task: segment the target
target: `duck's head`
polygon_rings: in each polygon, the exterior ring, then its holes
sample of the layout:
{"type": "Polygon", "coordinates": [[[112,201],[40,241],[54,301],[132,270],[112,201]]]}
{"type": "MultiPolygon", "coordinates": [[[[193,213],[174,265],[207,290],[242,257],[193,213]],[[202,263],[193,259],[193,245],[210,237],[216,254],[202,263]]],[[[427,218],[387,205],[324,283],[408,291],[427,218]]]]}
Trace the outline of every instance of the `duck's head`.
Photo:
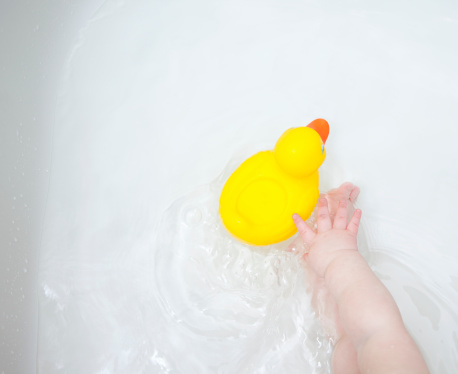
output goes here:
{"type": "Polygon", "coordinates": [[[305,127],[292,128],[288,130],[280,137],[275,146],[274,151],[275,158],[277,162],[284,171],[296,177],[304,177],[318,170],[318,169],[323,162],[326,156],[326,151],[324,145],[327,139],[329,132],[329,126],[326,120],[322,119],[316,119],[305,127]]]}

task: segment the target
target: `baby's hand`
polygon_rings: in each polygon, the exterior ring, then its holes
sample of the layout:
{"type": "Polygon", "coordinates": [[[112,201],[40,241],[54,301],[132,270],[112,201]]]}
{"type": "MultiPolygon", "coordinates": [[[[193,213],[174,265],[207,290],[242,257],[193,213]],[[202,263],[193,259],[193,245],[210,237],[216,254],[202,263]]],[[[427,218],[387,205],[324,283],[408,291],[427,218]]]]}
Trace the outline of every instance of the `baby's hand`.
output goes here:
{"type": "Polygon", "coordinates": [[[348,212],[347,208],[348,200],[340,200],[333,223],[331,220],[328,209],[328,203],[326,198],[321,198],[318,203],[317,222],[317,233],[314,232],[302,219],[297,213],[293,215],[294,222],[302,239],[310,250],[305,256],[306,260],[312,268],[319,276],[324,277],[326,270],[331,262],[340,255],[357,250],[357,234],[361,216],[361,210],[356,209],[347,226],[348,212]]]}

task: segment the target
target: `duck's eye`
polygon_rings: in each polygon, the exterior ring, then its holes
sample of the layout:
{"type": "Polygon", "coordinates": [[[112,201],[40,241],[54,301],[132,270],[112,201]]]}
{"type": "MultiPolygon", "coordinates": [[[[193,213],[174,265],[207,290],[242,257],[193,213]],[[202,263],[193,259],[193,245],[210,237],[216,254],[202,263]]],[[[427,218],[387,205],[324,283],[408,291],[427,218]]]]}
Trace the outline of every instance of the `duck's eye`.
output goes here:
{"type": "Polygon", "coordinates": [[[325,149],[324,146],[323,142],[321,145],[321,150],[323,155],[325,149]]]}

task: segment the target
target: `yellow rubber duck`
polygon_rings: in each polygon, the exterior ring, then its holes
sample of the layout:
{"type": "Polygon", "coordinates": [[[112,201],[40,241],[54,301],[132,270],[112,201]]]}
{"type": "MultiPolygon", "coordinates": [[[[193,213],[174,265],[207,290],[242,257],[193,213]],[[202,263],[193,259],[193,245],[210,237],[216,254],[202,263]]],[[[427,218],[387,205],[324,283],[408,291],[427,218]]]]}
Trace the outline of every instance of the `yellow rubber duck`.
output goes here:
{"type": "Polygon", "coordinates": [[[325,143],[329,133],[329,124],[323,119],[316,119],[305,127],[292,128],[283,133],[277,142],[273,151],[263,151],[252,156],[242,163],[227,180],[224,186],[220,197],[219,212],[223,223],[230,233],[243,242],[253,245],[267,245],[277,243],[290,237],[297,231],[292,219],[293,213],[298,213],[304,220],[309,218],[317,202],[319,195],[319,178],[318,169],[326,157],[325,143]]]}

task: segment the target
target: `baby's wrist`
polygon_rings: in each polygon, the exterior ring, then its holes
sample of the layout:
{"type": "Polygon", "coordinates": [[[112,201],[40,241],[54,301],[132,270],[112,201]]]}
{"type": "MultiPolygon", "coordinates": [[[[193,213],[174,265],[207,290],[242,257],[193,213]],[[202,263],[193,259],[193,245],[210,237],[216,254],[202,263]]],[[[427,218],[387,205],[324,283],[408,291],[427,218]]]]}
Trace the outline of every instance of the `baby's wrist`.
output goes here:
{"type": "Polygon", "coordinates": [[[341,270],[347,266],[349,262],[353,262],[355,259],[358,260],[362,257],[359,252],[357,246],[352,248],[347,248],[339,249],[333,252],[331,257],[323,270],[322,276],[326,279],[326,275],[335,268],[341,270]]]}
{"type": "Polygon", "coordinates": [[[366,261],[356,248],[341,250],[339,254],[332,260],[330,262],[326,268],[323,277],[326,284],[334,295],[340,295],[345,289],[349,289],[355,283],[367,281],[370,277],[371,271],[369,266],[366,261]]]}

